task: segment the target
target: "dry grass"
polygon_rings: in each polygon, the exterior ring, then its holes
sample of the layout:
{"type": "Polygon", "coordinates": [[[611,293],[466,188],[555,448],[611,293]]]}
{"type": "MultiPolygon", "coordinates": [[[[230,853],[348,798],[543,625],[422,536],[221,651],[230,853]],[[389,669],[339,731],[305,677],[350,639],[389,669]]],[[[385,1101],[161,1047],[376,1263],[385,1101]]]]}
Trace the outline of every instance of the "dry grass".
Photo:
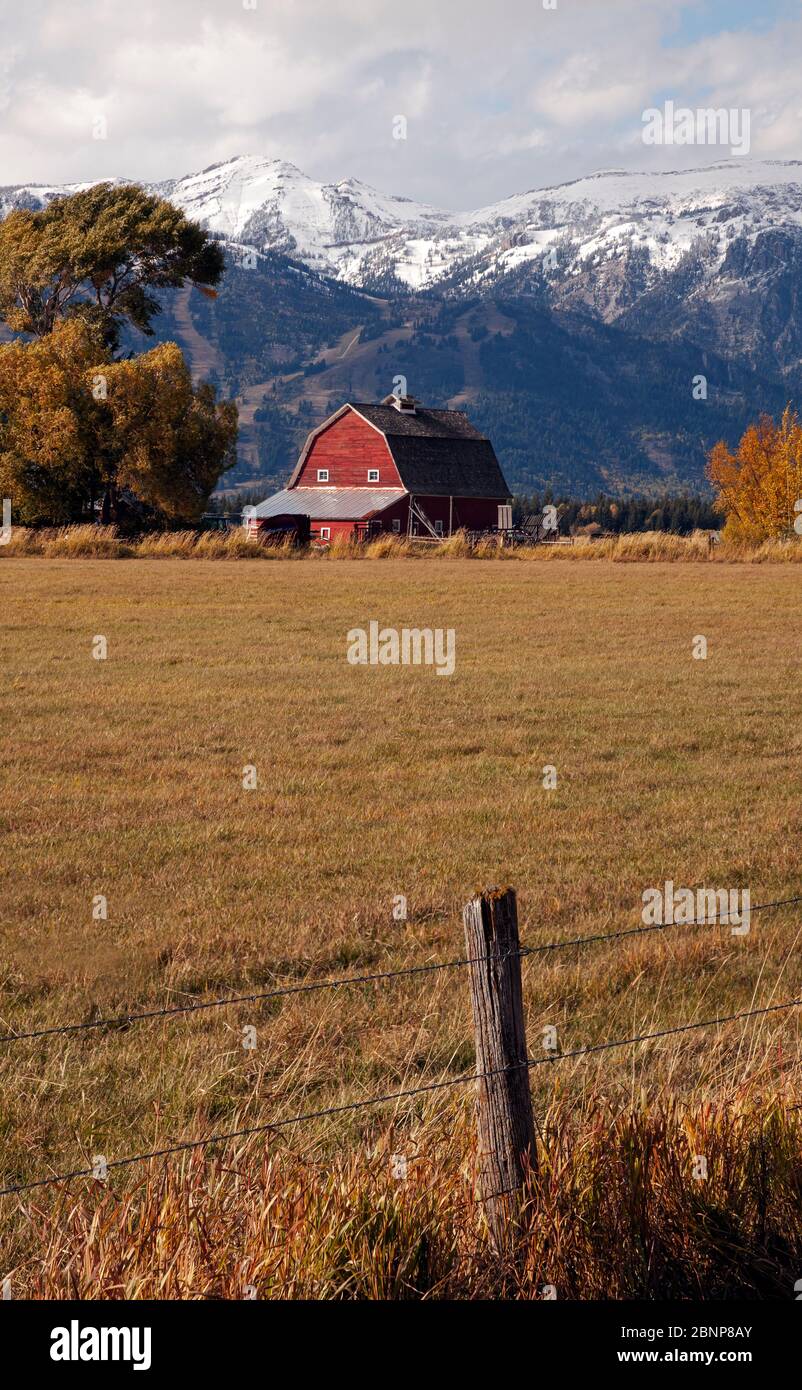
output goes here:
{"type": "MultiPolygon", "coordinates": [[[[370,969],[393,969],[461,954],[460,905],[478,881],[515,883],[528,943],[638,925],[642,888],[663,882],[751,888],[754,902],[799,892],[802,768],[798,577],[786,566],[566,565],[450,560],[269,566],[22,559],[0,569],[5,679],[0,757],[3,919],[2,1028],[18,1031],[103,1015],[370,969]],[[346,632],[375,618],[388,625],[454,627],[457,671],[447,680],[424,668],[358,668],[345,663],[346,632]],[[396,893],[408,896],[407,926],[391,917],[396,893]],[[708,661],[691,660],[694,635],[708,636],[708,661]],[[93,635],[108,637],[108,660],[91,659],[93,635]],[[94,895],[107,896],[108,921],[92,920],[94,895]],[[543,790],[542,767],[557,765],[558,790],[543,790]],[[243,766],[257,765],[258,789],[242,789],[243,766]]],[[[5,1267],[19,1293],[231,1295],[244,1258],[261,1293],[357,1296],[522,1292],[551,1281],[575,1296],[748,1288],[770,1296],[799,1255],[799,1118],[784,1107],[802,1099],[795,1010],[535,1069],[532,1090],[543,1131],[544,1185],[532,1194],[534,1233],[522,1267],[495,1268],[471,1194],[470,1088],[354,1112],[202,1156],[113,1173],[108,1192],[86,1182],[0,1202],[5,1267]],[[688,1176],[690,1149],[712,1158],[707,1187],[688,1176]],[[410,1156],[408,1184],[390,1183],[388,1153],[410,1156]]],[[[474,1064],[463,970],[3,1047],[0,1171],[17,1182],[181,1140],[465,1074],[474,1064]],[[257,1026],[256,1051],[240,1046],[245,1024],[257,1026]]],[[[711,926],[534,957],[523,963],[528,1036],[535,1054],[544,1025],[556,1024],[564,1051],[802,995],[799,909],[756,915],[747,938],[711,926]]]]}
{"type": "Polygon", "coordinates": [[[802,1260],[800,1152],[802,1120],[778,1108],[767,1112],[702,1109],[692,1116],[666,1111],[616,1112],[604,1105],[572,1115],[558,1100],[544,1116],[543,1167],[529,1187],[523,1213],[524,1234],[518,1249],[500,1261],[487,1239],[484,1218],[458,1156],[472,1145],[465,1124],[459,1123],[446,1141],[435,1125],[418,1126],[404,1183],[391,1179],[385,1143],[335,1157],[326,1166],[252,1145],[235,1163],[192,1155],[164,1168],[148,1167],[119,1195],[77,1191],[31,1206],[32,1233],[42,1252],[24,1287],[33,1298],[286,1298],[367,1299],[541,1297],[551,1284],[563,1299],[767,1298],[788,1301],[802,1260]],[[700,1150],[708,1156],[709,1176],[703,1185],[690,1172],[700,1150]]]}
{"type": "Polygon", "coordinates": [[[199,532],[192,530],[148,534],[132,540],[118,535],[116,528],[85,525],[35,530],[13,526],[9,542],[0,548],[1,558],[36,557],[51,559],[223,559],[227,560],[292,558],[301,553],[286,542],[271,546],[253,544],[242,527],[228,532],[199,532]]]}
{"type": "Polygon", "coordinates": [[[114,528],[87,525],[38,530],[13,527],[10,541],[0,548],[0,558],[20,557],[126,559],[307,559],[326,560],[452,559],[501,560],[508,562],[587,560],[625,562],[802,563],[802,539],[768,540],[755,545],[725,541],[711,548],[707,533],[697,532],[685,537],[659,532],[636,533],[596,540],[576,538],[573,543],[505,548],[493,536],[472,543],[466,533],[458,532],[438,545],[417,543],[385,533],[367,544],[337,536],[329,546],[298,549],[288,541],[265,545],[253,542],[241,528],[227,532],[199,533],[193,530],[151,534],[135,539],[120,538],[114,528]]]}

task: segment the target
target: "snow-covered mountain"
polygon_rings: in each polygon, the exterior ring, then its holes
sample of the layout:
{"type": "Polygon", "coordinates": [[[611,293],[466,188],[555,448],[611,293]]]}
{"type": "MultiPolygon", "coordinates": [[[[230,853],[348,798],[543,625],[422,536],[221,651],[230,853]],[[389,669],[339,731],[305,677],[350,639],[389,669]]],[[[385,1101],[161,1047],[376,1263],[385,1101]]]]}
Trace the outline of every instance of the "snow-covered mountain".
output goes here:
{"type": "Polygon", "coordinates": [[[353,178],[334,184],[320,184],[287,162],[244,155],[195,174],[154,186],[153,191],[180,206],[187,214],[233,242],[263,251],[276,250],[295,257],[314,269],[356,285],[377,248],[393,244],[400,238],[436,236],[447,227],[451,214],[400,197],[384,194],[353,178]]]}
{"type": "MultiPolygon", "coordinates": [[[[379,191],[353,178],[329,185],[316,182],[287,161],[242,155],[185,177],[143,186],[186,210],[187,214],[238,247],[251,247],[261,252],[278,251],[299,260],[315,270],[350,283],[358,284],[377,249],[398,244],[401,260],[405,243],[418,238],[437,238],[454,220],[453,214],[379,191]]],[[[59,186],[34,184],[0,187],[0,217],[17,207],[41,208],[58,194],[69,194],[90,185],[77,183],[59,186]]],[[[428,276],[410,276],[416,287],[428,276]]]]}
{"type": "Polygon", "coordinates": [[[756,161],[747,165],[734,158],[703,169],[660,173],[630,173],[608,170],[574,182],[519,195],[467,216],[473,234],[485,233],[488,238],[485,261],[497,271],[515,268],[563,242],[569,259],[579,266],[602,255],[615,256],[623,246],[643,248],[656,268],[671,270],[699,239],[723,249],[735,236],[782,224],[802,227],[802,161],[756,161]],[[498,243],[505,235],[510,244],[506,248],[498,243]]]}
{"type": "MultiPolygon", "coordinates": [[[[472,212],[454,213],[375,190],[354,178],[331,184],[318,183],[286,161],[243,155],[187,176],[149,186],[235,245],[287,254],[316,270],[352,285],[372,288],[393,280],[413,291],[445,283],[475,290],[528,267],[563,280],[633,254],[656,274],[674,271],[690,253],[703,255],[709,275],[719,272],[733,243],[743,238],[749,246],[762,234],[777,228],[802,230],[802,161],[747,161],[735,157],[705,168],[668,173],[604,172],[566,184],[525,192],[472,212]]],[[[0,187],[0,214],[20,205],[39,207],[56,194],[87,185],[37,186],[0,187]]]]}
{"type": "MultiPolygon", "coordinates": [[[[527,491],[547,485],[585,492],[701,484],[706,452],[719,437],[733,443],[763,409],[778,414],[789,400],[802,400],[802,161],[750,161],[735,157],[702,169],[660,174],[612,171],[511,197],[475,211],[455,213],[377,191],[356,179],[322,185],[285,162],[247,155],[152,187],[226,241],[228,268],[215,303],[186,291],[166,298],[156,331],[180,341],[196,378],[209,377],[241,402],[240,477],[267,476],[283,482],[306,431],[345,399],[381,399],[400,372],[418,396],[468,410],[492,438],[512,485],[527,491]],[[691,393],[699,378],[708,384],[703,402],[691,393]]],[[[29,185],[0,188],[0,218],[16,207],[41,208],[55,196],[88,185],[29,185]]]]}
{"type": "Polygon", "coordinates": [[[455,213],[379,192],[356,179],[328,185],[315,182],[286,162],[247,156],[153,188],[230,240],[262,250],[279,250],[320,271],[357,286],[375,286],[390,276],[413,291],[456,279],[474,289],[484,281],[495,280],[532,263],[542,263],[547,273],[580,274],[589,266],[638,250],[655,271],[671,271],[695,248],[704,250],[713,271],[721,266],[731,243],[742,235],[749,239],[774,226],[802,227],[802,162],[726,160],[705,169],[662,174],[605,172],[567,184],[526,192],[472,212],[455,213]]]}

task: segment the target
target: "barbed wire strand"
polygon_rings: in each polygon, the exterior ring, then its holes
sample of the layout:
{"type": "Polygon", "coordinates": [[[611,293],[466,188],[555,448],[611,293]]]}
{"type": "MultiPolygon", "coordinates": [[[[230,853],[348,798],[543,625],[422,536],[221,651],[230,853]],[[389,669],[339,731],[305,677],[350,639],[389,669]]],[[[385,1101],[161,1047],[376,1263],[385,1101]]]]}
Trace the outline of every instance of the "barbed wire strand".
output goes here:
{"type": "MultiPolygon", "coordinates": [[[[488,955],[404,968],[396,971],[378,972],[279,988],[244,995],[224,997],[198,1003],[172,1006],[142,1012],[117,1015],[21,1033],[0,1035],[0,1044],[40,1038],[58,1034],[102,1028],[123,1027],[132,1023],[153,1018],[195,1013],[238,1004],[264,1001],[279,997],[378,982],[390,979],[462,967],[489,960],[488,955]]],[[[505,953],[505,959],[509,954],[524,955],[529,952],[526,947],[516,953],[505,953]]]]}
{"type": "MultiPolygon", "coordinates": [[[[486,956],[472,958],[468,957],[399,969],[289,986],[242,995],[217,998],[213,1000],[116,1015],[18,1033],[0,1034],[0,1045],[101,1028],[123,1028],[139,1021],[201,1012],[244,1003],[263,1002],[274,998],[375,983],[387,980],[459,968],[491,959],[486,956]]],[[[705,919],[645,926],[523,947],[516,954],[524,957],[575,947],[665,931],[677,926],[714,925],[740,913],[730,912],[705,919]]],[[[751,906],[750,913],[801,903],[801,895],[751,906]]]]}
{"type": "MultiPolygon", "coordinates": [[[[227,1141],[290,1127],[301,1123],[460,1086],[522,1068],[530,1069],[603,1052],[619,1047],[635,1045],[697,1030],[793,1009],[802,1005],[801,997],[789,1001],[665,1029],[624,1039],[612,1040],[571,1051],[525,1061],[516,1066],[493,1069],[390,1093],[358,1101],[307,1112],[284,1119],[217,1134],[106,1162],[106,1171],[227,1141]]],[[[75,1178],[96,1176],[94,1168],[79,1169],[26,1183],[12,1185],[0,1189],[0,1197],[68,1181],[75,1178]]]]}

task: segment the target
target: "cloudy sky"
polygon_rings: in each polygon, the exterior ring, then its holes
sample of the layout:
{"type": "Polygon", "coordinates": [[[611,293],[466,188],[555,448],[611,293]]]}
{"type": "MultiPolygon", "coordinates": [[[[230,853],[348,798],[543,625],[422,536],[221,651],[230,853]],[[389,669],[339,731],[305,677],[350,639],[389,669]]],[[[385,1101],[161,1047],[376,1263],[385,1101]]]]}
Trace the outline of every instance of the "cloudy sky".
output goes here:
{"type": "Polygon", "coordinates": [[[727,149],[646,147],[642,139],[642,111],[671,100],[685,107],[718,106],[750,110],[752,157],[802,158],[802,4],[797,0],[404,0],[0,0],[0,184],[67,181],[120,175],[148,180],[178,176],[243,152],[282,157],[325,182],[353,176],[390,191],[455,209],[476,207],[514,192],[572,179],[601,168],[671,168],[731,157],[727,149]],[[396,139],[398,116],[406,120],[406,139],[396,139]]]}

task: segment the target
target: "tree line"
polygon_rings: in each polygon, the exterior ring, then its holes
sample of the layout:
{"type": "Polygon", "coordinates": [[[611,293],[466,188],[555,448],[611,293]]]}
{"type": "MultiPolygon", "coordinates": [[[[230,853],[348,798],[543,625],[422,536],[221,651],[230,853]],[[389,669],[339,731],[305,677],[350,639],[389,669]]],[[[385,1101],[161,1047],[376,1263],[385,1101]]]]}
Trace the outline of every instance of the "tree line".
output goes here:
{"type": "Polygon", "coordinates": [[[745,431],[735,451],[720,440],[708,454],[706,473],[713,490],[713,497],[688,493],[618,498],[600,493],[594,501],[583,501],[569,496],[555,497],[551,491],[514,499],[514,520],[519,523],[528,513],[540,514],[548,504],[556,507],[558,532],[566,535],[589,529],[614,534],[642,531],[664,531],[686,536],[695,530],[722,530],[725,538],[754,544],[769,538],[802,538],[802,425],[795,410],[788,404],[778,424],[766,413],[745,431]]]}
{"type": "Polygon", "coordinates": [[[540,514],[547,505],[556,507],[559,534],[568,535],[585,528],[613,534],[650,531],[658,531],[687,535],[698,529],[718,530],[723,524],[723,517],[713,498],[689,493],[663,495],[655,497],[636,496],[621,498],[601,493],[592,501],[565,496],[555,496],[551,490],[517,498],[514,504],[514,520],[519,523],[528,514],[540,514]]]}

